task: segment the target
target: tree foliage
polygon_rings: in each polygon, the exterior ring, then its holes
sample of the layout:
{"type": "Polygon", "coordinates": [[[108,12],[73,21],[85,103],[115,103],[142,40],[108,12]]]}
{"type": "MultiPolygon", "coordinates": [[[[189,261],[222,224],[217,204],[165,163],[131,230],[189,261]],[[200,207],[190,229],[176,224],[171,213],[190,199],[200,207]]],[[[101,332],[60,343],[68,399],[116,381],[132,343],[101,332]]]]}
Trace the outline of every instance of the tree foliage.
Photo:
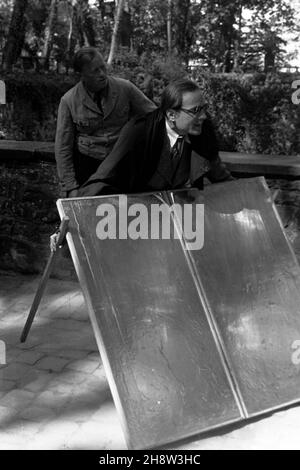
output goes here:
{"type": "Polygon", "coordinates": [[[34,58],[38,64],[54,69],[62,66],[68,69],[75,49],[84,45],[98,46],[107,58],[112,45],[118,61],[126,47],[127,52],[142,59],[147,56],[171,57],[186,66],[193,61],[212,71],[219,72],[244,71],[261,69],[268,70],[285,62],[285,45],[284,36],[286,31],[293,31],[298,34],[299,30],[291,3],[287,0],[197,0],[34,0],[0,0],[0,45],[3,57],[2,63],[5,68],[12,68],[20,55],[34,58]],[[121,18],[116,14],[122,2],[123,6],[121,18]]]}

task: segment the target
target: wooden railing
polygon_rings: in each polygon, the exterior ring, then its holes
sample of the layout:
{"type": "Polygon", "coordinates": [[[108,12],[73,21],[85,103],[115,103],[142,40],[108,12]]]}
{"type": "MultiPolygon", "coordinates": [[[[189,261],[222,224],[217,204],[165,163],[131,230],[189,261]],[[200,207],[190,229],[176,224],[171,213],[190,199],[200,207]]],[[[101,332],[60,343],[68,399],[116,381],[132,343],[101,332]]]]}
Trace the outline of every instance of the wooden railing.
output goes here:
{"type": "MultiPolygon", "coordinates": [[[[270,155],[252,154],[233,152],[220,152],[220,156],[227,166],[230,171],[237,174],[273,176],[292,177],[296,179],[300,177],[300,156],[270,155]]],[[[48,142],[18,141],[6,140],[0,140],[0,161],[8,159],[27,160],[34,160],[55,161],[54,154],[54,142],[48,142]]]]}

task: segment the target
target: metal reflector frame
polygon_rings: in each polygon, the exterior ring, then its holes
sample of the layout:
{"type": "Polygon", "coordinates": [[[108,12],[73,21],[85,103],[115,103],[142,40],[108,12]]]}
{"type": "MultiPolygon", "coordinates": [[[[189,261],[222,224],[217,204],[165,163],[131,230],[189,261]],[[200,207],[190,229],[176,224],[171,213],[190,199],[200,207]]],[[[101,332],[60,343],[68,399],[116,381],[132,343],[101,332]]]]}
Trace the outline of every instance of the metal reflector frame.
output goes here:
{"type": "MultiPolygon", "coordinates": [[[[296,310],[298,299],[299,271],[295,258],[288,244],[263,178],[213,185],[202,192],[196,190],[128,196],[127,202],[118,196],[58,200],[59,215],[70,217],[68,243],[88,308],[95,335],[114,400],[120,415],[128,446],[135,449],[156,447],[299,400],[299,367],[293,357],[300,325],[296,310]],[[205,223],[204,246],[198,250],[185,250],[187,239],[134,239],[126,237],[125,230],[133,219],[124,220],[125,210],[142,203],[149,214],[154,204],[170,205],[204,204],[205,223]],[[99,224],[105,203],[109,221],[115,221],[116,239],[99,239],[99,224]]],[[[179,217],[171,217],[172,230],[182,231],[179,217]]],[[[151,223],[145,214],[140,221],[143,225],[151,223]]]]}

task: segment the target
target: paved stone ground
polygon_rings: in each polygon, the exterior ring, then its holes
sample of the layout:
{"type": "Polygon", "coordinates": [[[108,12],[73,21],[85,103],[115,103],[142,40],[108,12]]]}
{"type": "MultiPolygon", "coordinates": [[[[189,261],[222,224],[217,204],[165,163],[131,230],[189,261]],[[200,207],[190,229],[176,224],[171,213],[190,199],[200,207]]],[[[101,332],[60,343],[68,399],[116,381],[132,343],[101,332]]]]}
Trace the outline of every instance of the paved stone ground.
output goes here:
{"type": "Polygon", "coordinates": [[[126,445],[111,396],[79,285],[75,282],[68,282],[51,279],[26,342],[20,343],[19,338],[40,279],[29,276],[0,276],[0,339],[6,343],[6,365],[0,364],[0,449],[125,449],[126,445]]]}
{"type": "MultiPolygon", "coordinates": [[[[75,282],[62,281],[51,279],[26,343],[20,343],[19,338],[40,278],[28,276],[2,275],[0,279],[0,340],[6,343],[6,365],[1,355],[0,368],[0,449],[92,449],[103,450],[126,449],[126,445],[118,418],[111,396],[79,285],[75,282]]],[[[300,407],[293,407],[261,419],[253,421],[245,425],[235,425],[199,438],[195,438],[165,448],[174,449],[300,449],[300,407]]]]}

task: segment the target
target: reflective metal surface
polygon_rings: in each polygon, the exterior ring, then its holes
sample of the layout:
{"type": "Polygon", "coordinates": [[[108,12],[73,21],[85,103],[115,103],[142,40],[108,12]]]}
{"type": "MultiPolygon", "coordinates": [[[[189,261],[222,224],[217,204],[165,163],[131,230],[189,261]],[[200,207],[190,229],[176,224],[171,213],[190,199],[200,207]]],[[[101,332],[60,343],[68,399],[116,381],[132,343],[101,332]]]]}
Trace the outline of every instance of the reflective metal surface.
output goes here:
{"type": "Polygon", "coordinates": [[[204,193],[204,197],[198,192],[174,193],[175,201],[182,204],[193,198],[195,203],[200,202],[205,204],[205,237],[203,250],[190,251],[199,282],[205,292],[206,300],[226,355],[229,360],[229,366],[236,380],[248,413],[252,415],[299,400],[300,394],[300,298],[299,270],[295,257],[288,244],[272,204],[269,191],[262,178],[243,180],[208,187],[204,193]]]}
{"type": "MultiPolygon", "coordinates": [[[[94,331],[116,405],[120,414],[129,448],[156,447],[188,436],[298,401],[300,397],[300,275],[296,259],[287,241],[263,177],[209,186],[203,193],[195,190],[128,197],[127,204],[143,203],[146,208],[158,203],[173,204],[204,204],[205,225],[204,246],[197,250],[184,250],[185,243],[177,239],[125,239],[128,225],[134,228],[133,216],[124,221],[124,201],[116,197],[81,198],[57,201],[60,215],[70,217],[68,240],[72,256],[87,303],[94,331]],[[116,239],[99,240],[99,214],[106,206],[108,222],[115,222],[116,239]]],[[[145,214],[140,216],[139,224],[153,228],[145,214]]],[[[175,217],[177,230],[180,219],[175,217]]]]}
{"type": "MultiPolygon", "coordinates": [[[[96,212],[100,202],[113,203],[118,219],[119,209],[119,198],[104,198],[62,200],[59,204],[60,214],[69,216],[70,235],[68,240],[84,294],[87,301],[94,330],[116,405],[122,417],[129,447],[136,448],[155,447],[241,418],[241,414],[229,382],[228,376],[209,326],[181,245],[179,240],[98,240],[96,233],[98,219],[96,212]]],[[[130,197],[127,203],[142,202],[149,208],[151,203],[163,202],[152,195],[137,198],[130,197]]]]}

